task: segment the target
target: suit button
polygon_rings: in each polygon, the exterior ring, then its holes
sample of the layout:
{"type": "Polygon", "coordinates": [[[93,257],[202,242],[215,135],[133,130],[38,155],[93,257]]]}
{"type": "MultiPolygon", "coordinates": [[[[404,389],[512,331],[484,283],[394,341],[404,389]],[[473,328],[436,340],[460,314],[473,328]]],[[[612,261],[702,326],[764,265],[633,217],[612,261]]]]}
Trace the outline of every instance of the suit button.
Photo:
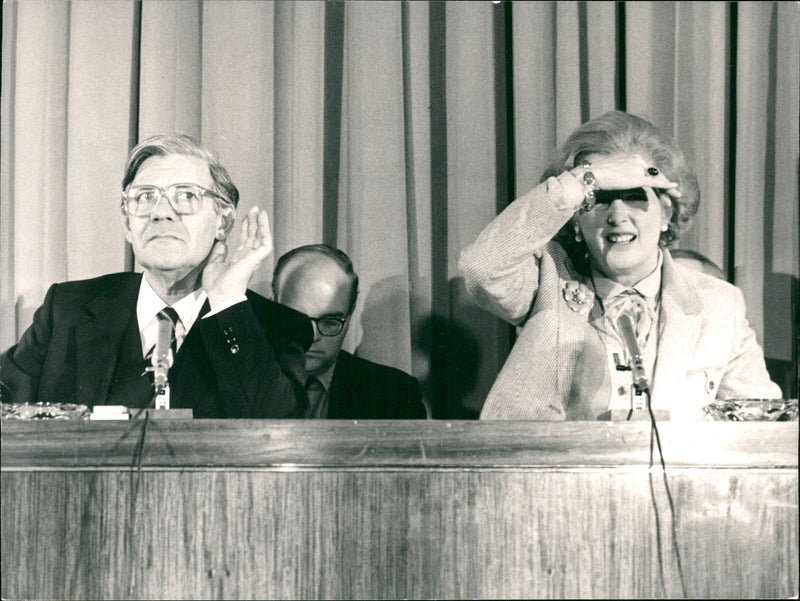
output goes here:
{"type": "Polygon", "coordinates": [[[618,395],[623,396],[625,395],[627,391],[625,387],[624,386],[620,386],[618,389],[618,395]]]}
{"type": "Polygon", "coordinates": [[[715,387],[715,383],[712,381],[710,381],[708,386],[710,390],[713,390],[715,387]]]}
{"type": "Polygon", "coordinates": [[[230,351],[233,355],[234,354],[238,353],[239,349],[239,348],[238,344],[234,344],[230,347],[230,351]]]}

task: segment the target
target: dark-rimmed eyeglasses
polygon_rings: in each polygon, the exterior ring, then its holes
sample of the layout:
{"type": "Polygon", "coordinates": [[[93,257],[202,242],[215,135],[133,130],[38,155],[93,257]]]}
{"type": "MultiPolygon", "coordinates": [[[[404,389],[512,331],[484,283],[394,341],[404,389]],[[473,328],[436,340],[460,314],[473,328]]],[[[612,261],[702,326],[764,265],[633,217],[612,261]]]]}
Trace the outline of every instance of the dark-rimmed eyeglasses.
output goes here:
{"type": "Polygon", "coordinates": [[[343,318],[325,315],[317,318],[310,318],[316,325],[317,329],[322,336],[335,336],[341,333],[345,323],[347,322],[348,317],[343,318]]]}
{"type": "Polygon", "coordinates": [[[129,186],[122,194],[122,209],[126,214],[136,216],[146,216],[150,215],[161,198],[165,197],[176,214],[185,215],[196,213],[202,207],[202,200],[204,196],[209,196],[223,205],[231,204],[221,195],[200,185],[191,183],[180,183],[172,185],[165,189],[155,186],[129,186]]]}

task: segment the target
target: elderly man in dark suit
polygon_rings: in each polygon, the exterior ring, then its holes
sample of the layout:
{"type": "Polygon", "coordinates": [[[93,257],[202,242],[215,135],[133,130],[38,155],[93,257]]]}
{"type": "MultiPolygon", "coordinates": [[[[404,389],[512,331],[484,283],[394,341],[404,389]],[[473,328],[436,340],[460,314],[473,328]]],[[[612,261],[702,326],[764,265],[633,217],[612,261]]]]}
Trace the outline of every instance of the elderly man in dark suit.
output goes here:
{"type": "Polygon", "coordinates": [[[309,402],[305,417],[339,419],[425,419],[428,413],[422,401],[419,382],[411,376],[395,368],[377,364],[355,356],[341,349],[357,299],[358,280],[349,257],[342,251],[323,244],[298,247],[283,255],[276,264],[272,282],[274,299],[309,316],[314,325],[314,341],[305,355],[305,366],[308,377],[306,386],[309,402]]]}
{"type": "Polygon", "coordinates": [[[73,402],[91,406],[107,404],[146,408],[154,400],[153,379],[147,371],[159,329],[170,332],[172,364],[168,374],[172,408],[192,408],[195,417],[218,418],[300,417],[306,404],[302,355],[312,340],[312,328],[306,317],[264,298],[246,288],[253,273],[274,249],[266,212],[254,207],[242,222],[240,246],[230,254],[225,243],[233,227],[239,194],[228,173],[211,152],[186,135],[162,135],[143,141],[130,152],[122,184],[121,218],[125,234],[144,273],[121,273],[53,285],[20,342],[1,356],[0,369],[5,402],[73,402]]]}

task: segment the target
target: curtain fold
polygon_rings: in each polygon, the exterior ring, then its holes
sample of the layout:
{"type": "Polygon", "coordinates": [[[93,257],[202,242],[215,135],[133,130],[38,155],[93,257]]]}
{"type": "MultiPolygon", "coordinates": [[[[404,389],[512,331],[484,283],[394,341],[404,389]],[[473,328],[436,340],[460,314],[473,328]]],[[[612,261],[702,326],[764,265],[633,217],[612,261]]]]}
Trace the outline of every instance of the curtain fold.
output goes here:
{"type": "MultiPolygon", "coordinates": [[[[120,219],[119,199],[122,170],[130,139],[127,127],[130,121],[133,19],[135,4],[76,2],[70,4],[67,86],[68,90],[66,113],[67,146],[65,160],[54,167],[65,170],[66,192],[57,201],[66,207],[66,278],[73,279],[92,277],[106,271],[109,265],[122,266],[125,260],[125,242],[119,235],[120,219]]],[[[62,174],[54,171],[54,176],[61,180],[62,174]]],[[[35,228],[21,231],[35,232],[35,228]]]]}
{"type": "MultiPolygon", "coordinates": [[[[201,4],[202,40],[202,60],[193,91],[201,108],[200,136],[204,143],[214,150],[229,171],[240,192],[239,217],[243,217],[256,204],[268,211],[274,235],[276,214],[274,182],[279,180],[274,161],[277,130],[277,100],[274,83],[275,55],[281,46],[276,40],[278,31],[277,10],[272,3],[248,2],[205,2],[201,4]]],[[[272,263],[267,260],[251,282],[251,288],[262,294],[267,294],[272,263]]],[[[232,249],[238,242],[238,228],[232,238],[232,249]]]]}
{"type": "Polygon", "coordinates": [[[666,132],[672,132],[676,118],[676,98],[680,84],[676,75],[676,55],[678,46],[685,41],[680,38],[676,20],[676,13],[684,4],[676,2],[626,2],[625,6],[626,90],[625,110],[646,116],[666,132]]]}
{"type": "Polygon", "coordinates": [[[360,275],[359,300],[347,342],[350,349],[360,345],[364,355],[411,372],[410,311],[405,160],[402,52],[397,52],[401,47],[402,19],[401,4],[392,2],[373,5],[366,3],[349,3],[345,5],[340,182],[339,188],[337,245],[349,254],[360,275]]]}
{"type": "Polygon", "coordinates": [[[702,197],[699,213],[679,246],[698,250],[720,265],[745,294],[749,318],[768,357],[786,366],[797,353],[792,289],[798,279],[798,104],[800,100],[800,9],[795,2],[279,2],[199,0],[176,2],[4,2],[0,169],[0,349],[16,342],[51,283],[126,269],[130,262],[119,223],[119,186],[127,150],[140,139],[171,129],[195,135],[217,152],[241,191],[240,217],[257,204],[269,211],[276,251],[251,282],[255,290],[269,296],[273,259],[298,245],[326,241],[349,253],[360,276],[360,298],[345,348],[417,375],[435,417],[475,417],[513,341],[510,327],[477,308],[467,296],[455,264],[461,251],[511,199],[535,186],[551,151],[580,123],[615,108],[645,116],[676,138],[699,174],[702,197]]]}
{"type": "Polygon", "coordinates": [[[16,112],[15,95],[7,92],[16,86],[16,69],[12,66],[16,64],[17,5],[3,6],[2,54],[4,61],[0,70],[0,89],[6,93],[0,92],[0,348],[5,348],[17,339],[17,318],[16,303],[21,291],[14,286],[17,281],[14,270],[15,263],[13,238],[15,215],[13,204],[10,200],[14,197],[15,153],[11,151],[9,140],[14,139],[14,120],[11,115],[16,112]]]}
{"type": "MultiPolygon", "coordinates": [[[[201,0],[183,0],[179,2],[142,2],[141,23],[139,109],[139,139],[165,131],[179,131],[198,137],[201,133],[201,110],[203,94],[211,82],[203,82],[203,61],[208,57],[204,56],[203,23],[204,6],[201,0]]],[[[99,22],[97,2],[74,3],[84,12],[90,24],[99,22]]],[[[105,51],[106,45],[92,49],[94,56],[102,55],[105,51]]],[[[107,3],[106,10],[114,10],[116,3],[107,3]]],[[[80,65],[92,59],[88,57],[80,57],[80,65]]],[[[91,38],[87,31],[81,38],[91,38]]],[[[227,44],[220,44],[218,50],[224,49],[227,44]]]]}
{"type": "Polygon", "coordinates": [[[726,180],[729,166],[728,153],[728,132],[726,118],[732,108],[727,63],[731,50],[729,39],[729,20],[725,3],[680,4],[677,8],[676,28],[680,42],[677,48],[676,67],[677,93],[675,126],[672,133],[694,165],[700,180],[701,202],[695,222],[680,242],[680,247],[698,250],[725,270],[727,255],[726,219],[725,210],[730,187],[726,180]]]}
{"type": "MultiPolygon", "coordinates": [[[[10,198],[19,199],[13,206],[13,224],[4,244],[13,260],[13,290],[21,301],[18,319],[29,322],[32,308],[43,298],[48,282],[64,279],[67,273],[67,163],[68,131],[67,125],[68,89],[69,4],[64,4],[51,11],[44,3],[18,5],[16,37],[20,40],[15,49],[17,59],[31,66],[27,68],[7,68],[15,73],[14,119],[11,124],[17,130],[20,122],[40,124],[11,149],[4,143],[4,147],[14,153],[14,170],[9,188],[10,198]],[[36,232],[37,235],[15,236],[13,232],[36,232]]],[[[8,69],[3,65],[4,75],[8,69]]]]}
{"type": "Polygon", "coordinates": [[[516,188],[520,194],[536,185],[553,149],[557,145],[556,122],[556,63],[553,51],[555,36],[555,4],[547,2],[531,2],[514,6],[512,26],[514,45],[512,49],[513,61],[514,107],[516,169],[516,188]]]}
{"type": "Polygon", "coordinates": [[[325,7],[323,3],[280,2],[275,5],[276,27],[274,82],[266,81],[266,88],[274,87],[275,113],[274,125],[275,129],[274,144],[282,152],[270,152],[264,156],[264,163],[268,162],[271,154],[274,167],[274,187],[270,190],[271,173],[265,169],[260,175],[260,181],[266,193],[274,192],[275,202],[274,232],[277,257],[295,247],[320,241],[323,235],[324,167],[324,146],[325,120],[325,7]]]}

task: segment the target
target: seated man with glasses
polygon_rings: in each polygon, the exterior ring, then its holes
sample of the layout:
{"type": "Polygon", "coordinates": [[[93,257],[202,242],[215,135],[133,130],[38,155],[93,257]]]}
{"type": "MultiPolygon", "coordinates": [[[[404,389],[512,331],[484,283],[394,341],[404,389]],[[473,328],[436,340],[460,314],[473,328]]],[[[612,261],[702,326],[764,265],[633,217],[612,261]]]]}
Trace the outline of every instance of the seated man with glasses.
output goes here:
{"type": "Polygon", "coordinates": [[[309,403],[305,414],[305,418],[356,419],[426,419],[427,413],[422,398],[419,382],[411,376],[395,368],[374,363],[340,350],[357,300],[358,277],[348,256],[338,249],[322,244],[298,247],[281,256],[275,267],[272,285],[275,300],[309,316],[314,325],[314,341],[305,355],[305,367],[308,377],[306,388],[309,403]]]}
{"type": "Polygon", "coordinates": [[[211,153],[188,135],[155,136],[137,145],[129,155],[122,183],[121,217],[125,235],[144,273],[120,273],[53,285],[20,342],[0,358],[0,377],[5,388],[4,401],[75,403],[91,406],[100,405],[151,406],[154,399],[153,377],[149,368],[159,329],[171,363],[168,374],[171,408],[191,408],[195,418],[270,418],[301,417],[305,401],[303,355],[314,335],[308,318],[246,289],[252,274],[274,250],[266,212],[254,207],[242,222],[239,248],[229,253],[225,243],[234,225],[239,193],[226,170],[211,153]]]}

